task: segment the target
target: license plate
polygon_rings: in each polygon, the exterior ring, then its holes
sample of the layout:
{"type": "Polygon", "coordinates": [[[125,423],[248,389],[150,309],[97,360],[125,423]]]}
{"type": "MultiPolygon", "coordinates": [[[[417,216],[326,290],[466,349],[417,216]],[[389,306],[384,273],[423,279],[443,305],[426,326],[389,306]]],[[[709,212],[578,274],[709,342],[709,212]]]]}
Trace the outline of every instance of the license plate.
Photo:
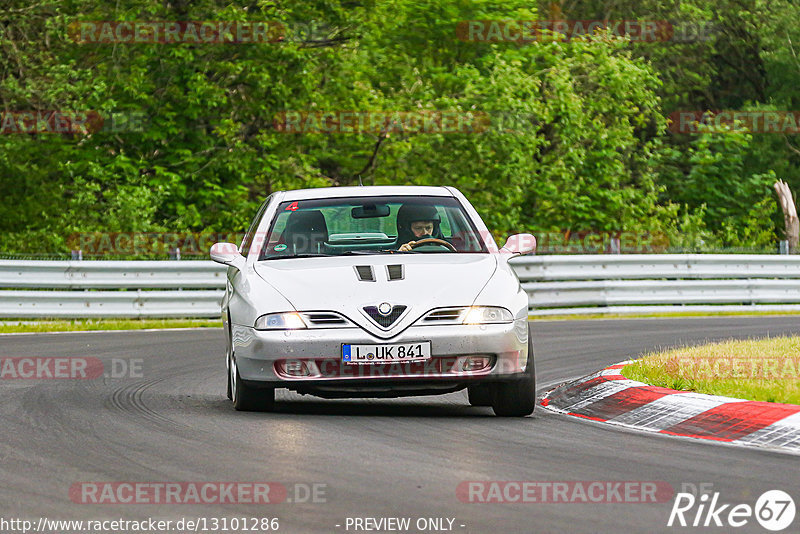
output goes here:
{"type": "Polygon", "coordinates": [[[342,359],[343,363],[358,364],[389,363],[419,361],[431,359],[430,341],[425,342],[394,344],[342,344],[342,359]]]}

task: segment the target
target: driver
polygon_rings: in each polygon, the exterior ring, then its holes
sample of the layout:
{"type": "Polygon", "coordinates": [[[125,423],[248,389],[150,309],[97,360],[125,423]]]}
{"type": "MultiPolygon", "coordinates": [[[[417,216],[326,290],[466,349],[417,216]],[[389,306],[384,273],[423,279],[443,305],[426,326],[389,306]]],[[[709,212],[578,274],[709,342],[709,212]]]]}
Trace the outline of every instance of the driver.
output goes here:
{"type": "Polygon", "coordinates": [[[443,239],[440,228],[440,217],[437,210],[434,206],[414,205],[406,204],[401,207],[397,215],[398,243],[404,243],[397,249],[404,252],[412,250],[413,245],[419,240],[431,238],[443,239]]]}

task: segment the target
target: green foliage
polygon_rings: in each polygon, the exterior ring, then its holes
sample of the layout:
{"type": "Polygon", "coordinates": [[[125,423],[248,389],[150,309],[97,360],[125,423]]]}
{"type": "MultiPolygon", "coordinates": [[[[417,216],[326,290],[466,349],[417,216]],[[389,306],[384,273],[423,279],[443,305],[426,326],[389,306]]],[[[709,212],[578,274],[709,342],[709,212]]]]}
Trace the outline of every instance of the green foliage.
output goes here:
{"type": "Polygon", "coordinates": [[[746,340],[735,340],[650,353],[623,368],[621,372],[626,378],[666,388],[759,401],[800,404],[800,384],[797,380],[797,352],[800,347],[800,337],[780,337],[768,339],[746,340]]]}
{"type": "Polygon", "coordinates": [[[586,231],[662,233],[676,249],[698,250],[733,248],[773,251],[783,223],[770,186],[777,177],[800,189],[800,143],[786,136],[707,130],[698,135],[667,134],[665,116],[676,110],[735,109],[792,109],[798,105],[796,93],[800,66],[790,43],[800,41],[795,21],[800,8],[788,0],[724,0],[720,3],[597,0],[536,6],[524,0],[345,2],[338,0],[280,3],[262,0],[234,3],[217,0],[121,0],[111,3],[86,0],[34,3],[27,0],[7,0],[0,26],[0,98],[6,111],[97,111],[107,119],[102,130],[87,134],[0,134],[0,252],[65,252],[69,235],[80,232],[242,231],[265,196],[274,190],[363,183],[454,185],[466,193],[498,237],[514,232],[586,231]],[[288,29],[282,42],[230,44],[79,44],[70,38],[70,23],[103,20],[130,21],[278,21],[288,29]],[[568,41],[553,39],[528,43],[463,41],[455,34],[459,22],[473,20],[534,20],[538,18],[670,20],[680,37],[668,43],[633,42],[608,33],[568,41]],[[288,111],[423,111],[467,112],[492,120],[487,131],[456,133],[280,133],[276,128],[276,115],[288,111]],[[683,39],[704,27],[703,40],[683,39]]]}
{"type": "Polygon", "coordinates": [[[775,242],[775,225],[773,221],[780,209],[772,197],[772,186],[777,178],[772,170],[763,173],[749,174],[745,162],[753,136],[745,130],[734,126],[706,126],[701,124],[697,135],[693,135],[684,151],[672,148],[665,150],[660,176],[666,186],[664,197],[683,206],[687,213],[693,213],[701,217],[704,228],[714,229],[714,239],[705,242],[715,248],[733,247],[762,248],[769,249],[775,242]]]}

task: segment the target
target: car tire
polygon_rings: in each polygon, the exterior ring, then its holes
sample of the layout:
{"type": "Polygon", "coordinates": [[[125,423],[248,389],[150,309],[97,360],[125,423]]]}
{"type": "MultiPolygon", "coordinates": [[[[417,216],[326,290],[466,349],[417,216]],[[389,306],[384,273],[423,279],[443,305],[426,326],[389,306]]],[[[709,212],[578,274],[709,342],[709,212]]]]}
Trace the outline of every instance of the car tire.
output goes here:
{"type": "MultiPolygon", "coordinates": [[[[225,353],[225,366],[227,370],[225,380],[228,384],[227,383],[227,388],[228,400],[233,400],[233,392],[231,389],[231,382],[234,382],[231,379],[231,354],[233,354],[233,348],[229,341],[228,345],[228,349],[225,353]]],[[[230,339],[230,334],[227,338],[230,339]]]]}
{"type": "Polygon", "coordinates": [[[226,377],[227,387],[227,397],[229,400],[233,400],[231,382],[232,384],[231,371],[231,359],[229,355],[226,358],[227,373],[226,377]]]}
{"type": "Polygon", "coordinates": [[[228,335],[227,340],[226,363],[226,381],[227,397],[229,400],[233,400],[231,385],[232,380],[231,377],[231,355],[233,351],[232,346],[232,334],[230,328],[230,316],[228,313],[228,326],[227,331],[228,335]]]}
{"type": "Polygon", "coordinates": [[[532,341],[529,335],[528,346],[528,359],[524,378],[512,381],[497,383],[492,386],[492,400],[491,405],[495,414],[504,417],[523,417],[533,413],[536,403],[536,387],[534,357],[532,341]]]}
{"type": "Polygon", "coordinates": [[[233,382],[230,386],[232,394],[232,399],[235,410],[240,411],[270,411],[274,408],[275,398],[275,393],[274,388],[256,388],[248,385],[242,380],[235,362],[235,358],[230,358],[231,362],[229,375],[232,379],[228,382],[233,382]]]}
{"type": "Polygon", "coordinates": [[[492,393],[490,385],[482,385],[468,386],[467,391],[470,405],[478,407],[487,407],[492,405],[492,393]]]}

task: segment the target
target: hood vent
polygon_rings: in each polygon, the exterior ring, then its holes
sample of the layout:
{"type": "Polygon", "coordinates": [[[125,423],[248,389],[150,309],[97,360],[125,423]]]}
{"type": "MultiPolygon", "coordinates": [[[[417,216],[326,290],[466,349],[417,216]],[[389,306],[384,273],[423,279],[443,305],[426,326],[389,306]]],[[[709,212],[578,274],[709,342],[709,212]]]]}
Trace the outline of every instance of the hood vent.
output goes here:
{"type": "Polygon", "coordinates": [[[375,278],[372,266],[366,265],[368,266],[355,266],[356,273],[359,281],[370,281],[374,282],[375,278]]]}
{"type": "Polygon", "coordinates": [[[387,275],[389,281],[398,280],[402,280],[404,277],[404,270],[403,265],[399,264],[397,265],[387,265],[387,275]]]}
{"type": "Polygon", "coordinates": [[[367,306],[363,308],[369,317],[376,323],[383,328],[389,328],[403,313],[407,307],[403,305],[398,305],[393,307],[388,315],[382,315],[376,306],[367,306]]]}

